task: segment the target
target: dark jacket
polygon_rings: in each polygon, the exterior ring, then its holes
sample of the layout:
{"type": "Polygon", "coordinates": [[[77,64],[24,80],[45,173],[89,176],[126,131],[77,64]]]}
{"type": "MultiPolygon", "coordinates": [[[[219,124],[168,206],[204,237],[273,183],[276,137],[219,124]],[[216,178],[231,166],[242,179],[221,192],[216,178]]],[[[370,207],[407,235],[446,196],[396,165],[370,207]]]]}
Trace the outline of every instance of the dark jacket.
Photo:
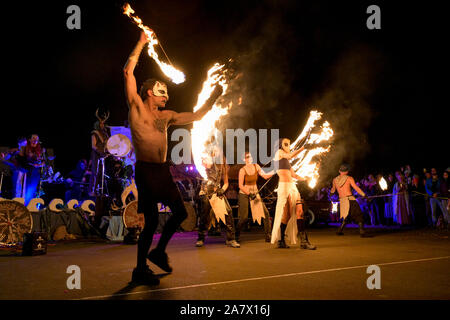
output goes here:
{"type": "Polygon", "coordinates": [[[449,179],[442,179],[440,182],[440,195],[443,197],[449,197],[450,195],[450,191],[449,193],[450,186],[449,179]]]}
{"type": "Polygon", "coordinates": [[[433,180],[433,178],[428,178],[426,181],[425,188],[428,195],[433,196],[433,194],[437,193],[439,197],[441,191],[440,180],[441,179],[433,180]]]}

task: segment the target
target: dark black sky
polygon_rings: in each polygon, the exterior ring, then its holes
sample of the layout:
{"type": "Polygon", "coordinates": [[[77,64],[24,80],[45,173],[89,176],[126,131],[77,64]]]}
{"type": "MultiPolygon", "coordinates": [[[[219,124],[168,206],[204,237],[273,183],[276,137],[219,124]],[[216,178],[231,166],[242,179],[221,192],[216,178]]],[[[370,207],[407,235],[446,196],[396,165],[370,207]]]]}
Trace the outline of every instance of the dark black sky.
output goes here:
{"type": "MultiPolygon", "coordinates": [[[[447,66],[448,53],[442,48],[448,38],[445,13],[439,2],[428,1],[418,6],[406,1],[328,1],[159,1],[129,1],[139,17],[156,32],[172,62],[187,75],[187,81],[179,86],[169,85],[170,100],[167,108],[179,111],[191,111],[208,68],[214,63],[231,57],[240,60],[248,83],[244,93],[245,109],[233,113],[234,124],[243,128],[280,128],[282,135],[295,139],[313,105],[326,112],[347,114],[346,120],[335,121],[335,131],[343,133],[340,140],[352,142],[344,145],[351,155],[339,157],[367,170],[386,168],[391,169],[407,163],[419,168],[434,166],[444,168],[450,166],[448,155],[448,103],[446,97],[448,91],[447,66]],[[382,30],[366,29],[366,7],[375,3],[381,7],[382,30]]],[[[94,112],[98,106],[111,110],[110,125],[123,125],[127,115],[121,70],[139,35],[139,31],[121,11],[122,1],[63,1],[51,3],[17,1],[3,5],[3,15],[16,18],[2,20],[4,97],[0,141],[0,146],[14,146],[18,136],[39,133],[45,147],[54,148],[57,157],[56,166],[63,171],[70,170],[79,158],[90,156],[90,132],[95,119],[94,112]],[[81,7],[81,30],[66,29],[67,7],[75,3],[81,7]]],[[[136,74],[139,83],[151,76],[163,77],[154,62],[143,51],[136,74]]]]}

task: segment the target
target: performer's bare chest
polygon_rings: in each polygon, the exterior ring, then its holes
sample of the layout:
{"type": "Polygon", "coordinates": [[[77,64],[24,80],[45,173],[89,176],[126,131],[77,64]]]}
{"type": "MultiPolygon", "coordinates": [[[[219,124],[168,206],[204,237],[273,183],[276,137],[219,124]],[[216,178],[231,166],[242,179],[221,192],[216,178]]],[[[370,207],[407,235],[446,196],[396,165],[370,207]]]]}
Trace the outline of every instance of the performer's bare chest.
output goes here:
{"type": "Polygon", "coordinates": [[[136,155],[137,159],[152,162],[164,162],[166,157],[167,147],[167,137],[168,119],[163,117],[156,116],[149,112],[150,113],[134,114],[130,114],[130,122],[133,141],[136,151],[136,155]]]}
{"type": "Polygon", "coordinates": [[[130,119],[131,125],[137,134],[142,133],[146,138],[150,139],[153,137],[162,137],[160,136],[166,137],[167,133],[168,123],[168,119],[162,115],[157,115],[150,112],[144,112],[138,115],[131,115],[130,119]]]}

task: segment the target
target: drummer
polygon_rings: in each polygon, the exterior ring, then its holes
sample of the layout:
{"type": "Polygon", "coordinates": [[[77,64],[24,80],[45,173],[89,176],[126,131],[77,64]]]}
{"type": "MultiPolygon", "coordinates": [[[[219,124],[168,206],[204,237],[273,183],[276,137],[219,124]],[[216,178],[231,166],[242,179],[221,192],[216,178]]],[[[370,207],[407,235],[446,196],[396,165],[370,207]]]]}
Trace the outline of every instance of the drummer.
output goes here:
{"type": "Polygon", "coordinates": [[[85,191],[85,187],[87,171],[87,161],[84,159],[80,159],[77,164],[76,168],[69,173],[68,177],[65,181],[66,187],[67,189],[65,193],[65,201],[68,202],[73,199],[81,201],[86,199],[85,191]]]}

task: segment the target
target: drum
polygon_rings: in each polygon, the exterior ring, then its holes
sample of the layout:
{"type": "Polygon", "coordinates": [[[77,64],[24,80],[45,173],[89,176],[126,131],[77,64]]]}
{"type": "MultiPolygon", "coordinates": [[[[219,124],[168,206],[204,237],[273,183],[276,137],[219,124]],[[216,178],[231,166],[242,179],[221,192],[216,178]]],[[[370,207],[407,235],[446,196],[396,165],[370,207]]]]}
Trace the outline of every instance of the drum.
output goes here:
{"type": "Polygon", "coordinates": [[[196,213],[194,208],[190,202],[184,202],[185,207],[188,214],[186,219],[180,225],[183,230],[188,232],[193,231],[195,230],[197,219],[196,213]]]}
{"type": "Polygon", "coordinates": [[[0,201],[0,243],[12,244],[23,241],[23,237],[25,233],[30,233],[32,230],[33,222],[31,214],[27,208],[22,204],[18,202],[9,200],[0,201]]]}
{"type": "Polygon", "coordinates": [[[134,200],[129,203],[125,208],[123,214],[123,222],[125,227],[128,228],[138,228],[142,230],[144,228],[145,224],[144,214],[140,213],[137,212],[138,205],[138,201],[134,200]]]}
{"type": "Polygon", "coordinates": [[[130,152],[131,148],[131,143],[129,139],[125,135],[121,134],[116,134],[112,136],[107,140],[107,142],[106,147],[109,153],[117,157],[124,157],[130,152]]]}

